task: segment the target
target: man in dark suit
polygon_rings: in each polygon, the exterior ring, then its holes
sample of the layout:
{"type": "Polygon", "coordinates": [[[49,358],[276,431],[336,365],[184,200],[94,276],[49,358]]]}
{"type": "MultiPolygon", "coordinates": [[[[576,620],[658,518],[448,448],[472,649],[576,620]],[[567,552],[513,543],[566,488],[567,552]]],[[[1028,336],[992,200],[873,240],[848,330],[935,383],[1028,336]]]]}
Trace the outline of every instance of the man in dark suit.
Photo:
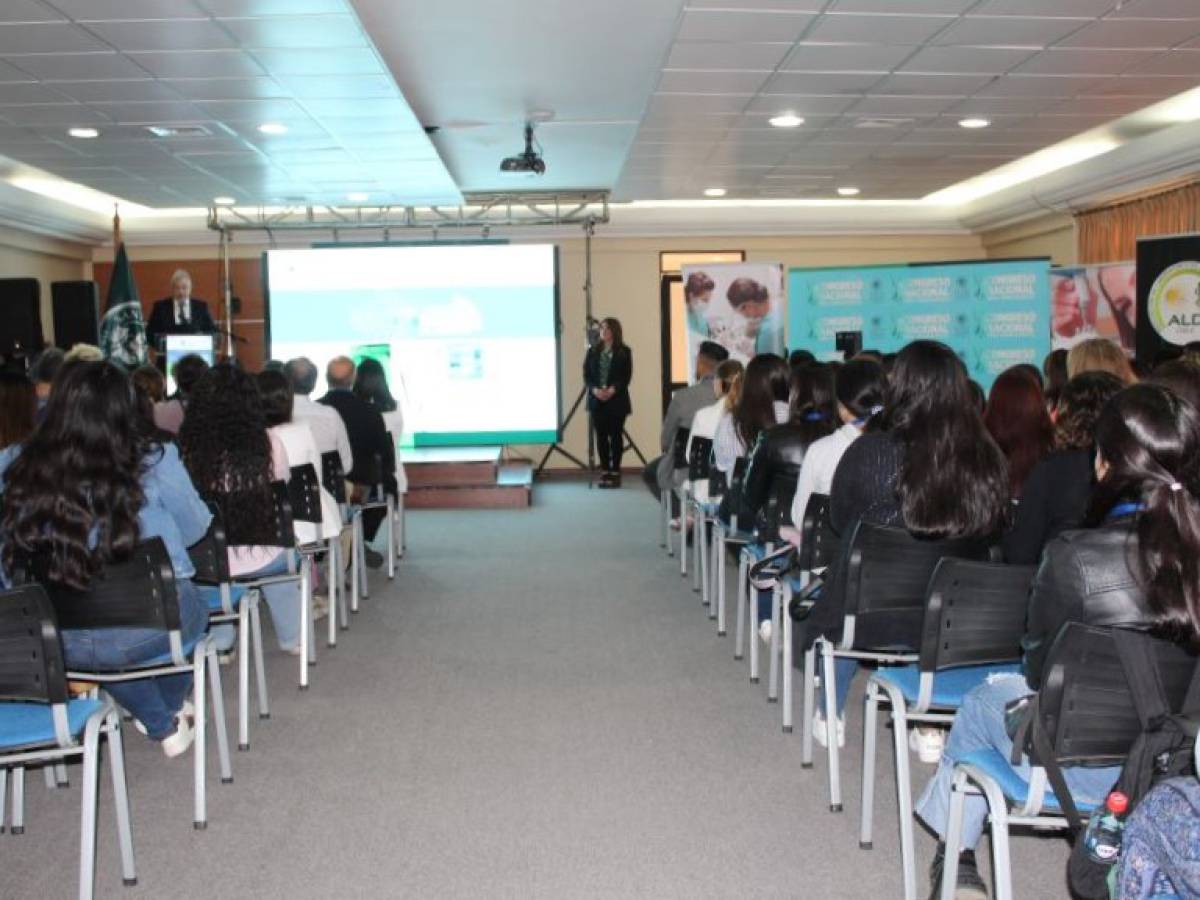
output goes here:
{"type": "MultiPolygon", "coordinates": [[[[367,491],[394,473],[377,470],[377,461],[381,459],[385,467],[392,458],[387,432],[381,412],[352,392],[356,370],[355,363],[346,356],[338,356],[327,364],[326,378],[329,390],[318,402],[333,408],[342,417],[350,443],[353,465],[346,478],[353,486],[351,501],[358,502],[366,495],[367,491]]],[[[363,530],[366,541],[373,539],[386,512],[380,509],[371,509],[363,513],[363,530]]],[[[367,564],[378,568],[383,562],[382,555],[366,547],[367,564]]]]}
{"type": "Polygon", "coordinates": [[[146,329],[149,346],[158,352],[163,350],[163,338],[168,335],[214,334],[216,327],[205,302],[191,297],[192,281],[187,271],[180,269],[173,274],[171,280],[172,296],[159,300],[154,304],[146,329]]]}

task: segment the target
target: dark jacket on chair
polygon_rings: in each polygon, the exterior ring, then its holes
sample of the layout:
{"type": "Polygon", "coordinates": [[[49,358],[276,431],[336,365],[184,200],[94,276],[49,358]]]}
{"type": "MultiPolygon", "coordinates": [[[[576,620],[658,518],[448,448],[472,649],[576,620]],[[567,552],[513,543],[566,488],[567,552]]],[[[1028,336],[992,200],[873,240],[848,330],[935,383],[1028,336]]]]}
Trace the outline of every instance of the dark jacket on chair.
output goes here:
{"type": "Polygon", "coordinates": [[[1151,616],[1145,595],[1129,566],[1130,554],[1135,551],[1137,539],[1132,516],[1124,516],[1090,529],[1065,532],[1047,545],[1033,584],[1025,636],[1022,640],[1024,674],[1031,689],[1039,690],[1045,659],[1054,640],[1063,625],[1071,621],[1096,626],[1149,627],[1151,616]]]}
{"type": "Polygon", "coordinates": [[[760,541],[772,542],[778,539],[779,526],[790,523],[790,510],[800,470],[808,444],[803,428],[799,424],[785,423],[763,430],[747,458],[746,471],[736,509],[740,521],[753,526],[760,541]]]}
{"type": "Polygon", "coordinates": [[[381,456],[386,467],[389,459],[394,459],[381,413],[371,405],[347,389],[333,389],[317,401],[336,410],[345,424],[353,459],[353,466],[346,476],[352,483],[371,485],[375,483],[373,475],[385,478],[392,473],[374,471],[376,453],[381,456]]]}
{"type": "Polygon", "coordinates": [[[632,375],[632,353],[628,346],[613,349],[612,357],[606,382],[601,384],[600,375],[600,360],[604,345],[598,344],[588,351],[584,364],[584,381],[587,392],[587,408],[594,412],[601,410],[611,416],[619,415],[628,416],[631,412],[631,403],[628,388],[632,375]],[[611,387],[616,389],[614,394],[608,401],[601,401],[592,394],[592,388],[611,387]]]}

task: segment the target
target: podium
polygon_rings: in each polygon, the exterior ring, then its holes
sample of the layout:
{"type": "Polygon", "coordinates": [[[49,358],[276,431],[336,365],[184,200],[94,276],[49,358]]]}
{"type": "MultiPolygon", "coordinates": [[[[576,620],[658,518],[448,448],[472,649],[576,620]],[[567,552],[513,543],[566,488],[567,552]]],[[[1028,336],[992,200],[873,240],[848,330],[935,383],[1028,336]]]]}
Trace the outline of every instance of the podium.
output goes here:
{"type": "Polygon", "coordinates": [[[176,393],[176,386],[172,374],[173,365],[185,356],[196,355],[204,359],[210,366],[214,364],[215,356],[215,339],[213,335],[203,334],[184,335],[178,334],[163,336],[163,355],[168,397],[176,393]]]}

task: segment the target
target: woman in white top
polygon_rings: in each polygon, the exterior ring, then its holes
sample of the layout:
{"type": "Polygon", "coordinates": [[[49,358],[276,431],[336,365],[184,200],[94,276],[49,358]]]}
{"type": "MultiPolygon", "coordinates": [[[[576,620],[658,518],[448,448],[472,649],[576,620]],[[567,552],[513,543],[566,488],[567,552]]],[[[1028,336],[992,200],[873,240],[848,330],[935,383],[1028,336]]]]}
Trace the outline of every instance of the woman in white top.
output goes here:
{"type": "MultiPolygon", "coordinates": [[[[740,387],[745,367],[740,361],[728,359],[718,365],[713,382],[717,402],[696,412],[691,422],[687,446],[687,457],[691,457],[692,439],[697,438],[713,439],[722,420],[730,418],[732,409],[740,393],[740,387]]],[[[692,492],[700,502],[708,501],[708,483],[703,481],[692,485],[692,492]]]]}
{"type": "Polygon", "coordinates": [[[881,366],[870,358],[856,358],[841,366],[835,374],[835,390],[838,414],[843,424],[837,431],[812,443],[808,448],[800,470],[791,513],[795,527],[781,528],[781,535],[798,547],[801,539],[799,527],[812,494],[829,494],[835,472],[844,453],[851,443],[859,437],[871,417],[881,411],[885,385],[885,377],[881,366]]]}
{"type": "Polygon", "coordinates": [[[738,396],[729,415],[722,418],[716,429],[714,439],[714,463],[727,477],[731,476],[738,459],[743,458],[762,430],[787,421],[789,413],[790,374],[786,361],[774,354],[761,354],[750,361],[745,370],[738,396]]]}

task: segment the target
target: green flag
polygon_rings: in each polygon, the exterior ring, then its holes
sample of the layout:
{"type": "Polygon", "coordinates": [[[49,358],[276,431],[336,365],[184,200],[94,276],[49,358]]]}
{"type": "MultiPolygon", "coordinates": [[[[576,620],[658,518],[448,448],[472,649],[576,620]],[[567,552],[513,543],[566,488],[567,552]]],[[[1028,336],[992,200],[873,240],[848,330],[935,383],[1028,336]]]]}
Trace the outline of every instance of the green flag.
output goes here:
{"type": "Polygon", "coordinates": [[[123,241],[119,246],[113,268],[107,296],[106,308],[101,325],[100,344],[105,357],[130,369],[145,363],[147,358],[146,335],[138,293],[123,241]]]}

